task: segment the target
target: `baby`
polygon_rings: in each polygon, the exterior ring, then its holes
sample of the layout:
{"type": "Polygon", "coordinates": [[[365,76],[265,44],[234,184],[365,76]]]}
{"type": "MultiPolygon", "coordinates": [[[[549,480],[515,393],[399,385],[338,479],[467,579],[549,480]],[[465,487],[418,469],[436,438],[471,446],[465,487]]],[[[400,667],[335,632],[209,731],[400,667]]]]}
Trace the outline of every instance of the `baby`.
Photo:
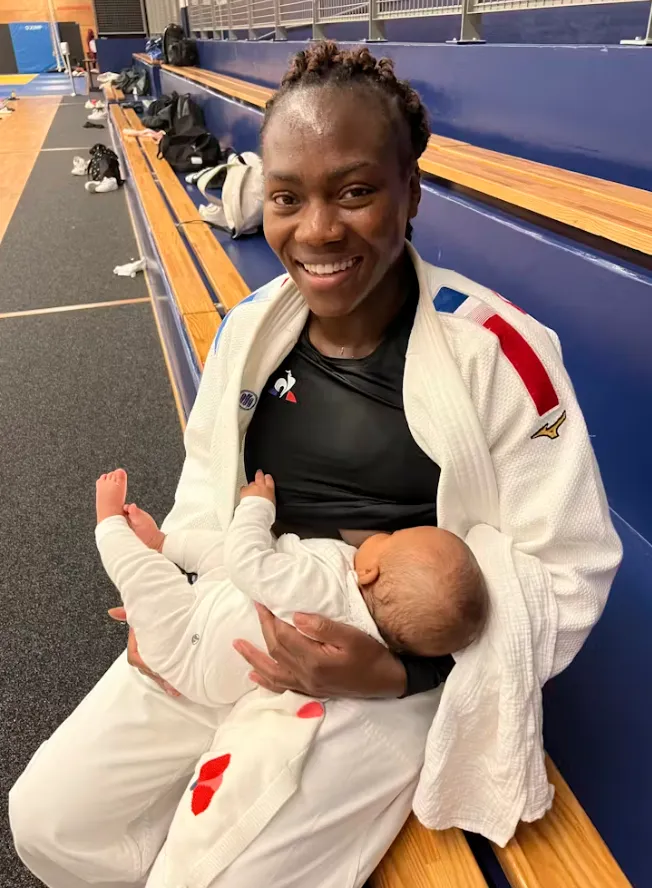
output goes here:
{"type": "Polygon", "coordinates": [[[272,612],[291,622],[293,612],[299,610],[319,613],[332,619],[350,623],[385,642],[395,652],[431,657],[452,653],[469,645],[481,631],[487,615],[487,595],[483,577],[472,553],[463,541],[449,532],[428,526],[371,535],[357,549],[342,542],[328,539],[302,540],[289,533],[274,541],[270,530],[276,519],[273,478],[258,471],[253,482],[241,490],[241,502],[226,538],[225,561],[231,581],[251,598],[266,605],[272,612]]]}
{"type": "Polygon", "coordinates": [[[253,482],[241,490],[241,499],[226,533],[199,529],[163,534],[150,516],[133,505],[125,506],[127,477],[122,469],[100,477],[96,487],[97,520],[96,538],[103,564],[121,594],[129,624],[134,628],[143,659],[152,669],[190,700],[211,708],[229,706],[229,714],[219,724],[211,749],[198,761],[187,804],[180,804],[169,832],[166,855],[167,885],[208,885],[264,827],[299,787],[302,765],[325,713],[323,702],[289,691],[275,695],[251,683],[248,665],[232,649],[234,639],[243,638],[265,647],[252,601],[261,602],[282,619],[291,622],[295,611],[314,612],[359,628],[395,650],[429,657],[454,652],[471,643],[481,630],[487,614],[487,595],[480,569],[463,541],[444,531],[428,526],[370,536],[357,550],[339,539],[300,539],[291,533],[275,539],[271,531],[276,516],[274,486],[271,476],[258,472],[253,482]],[[192,586],[177,568],[198,575],[192,586]]]}

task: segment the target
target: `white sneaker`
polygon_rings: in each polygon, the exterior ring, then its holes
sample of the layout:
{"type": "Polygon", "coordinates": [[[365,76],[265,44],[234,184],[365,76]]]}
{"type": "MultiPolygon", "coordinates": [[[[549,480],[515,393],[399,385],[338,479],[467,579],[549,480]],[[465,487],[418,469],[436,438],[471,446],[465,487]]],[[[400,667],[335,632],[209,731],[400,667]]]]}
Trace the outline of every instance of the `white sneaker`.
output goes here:
{"type": "Polygon", "coordinates": [[[84,107],[88,110],[103,109],[106,107],[106,103],[104,101],[97,99],[90,99],[86,102],[84,107]]]}
{"type": "Polygon", "coordinates": [[[85,176],[87,173],[89,161],[80,156],[75,156],[73,160],[73,164],[72,175],[79,176],[85,176]]]}
{"type": "Polygon", "coordinates": [[[116,179],[112,177],[110,178],[106,177],[99,182],[92,180],[85,183],[85,188],[88,193],[107,193],[119,190],[118,189],[118,184],[116,179]]]}
{"type": "Polygon", "coordinates": [[[105,120],[107,117],[107,111],[103,109],[94,109],[88,117],[88,120],[92,122],[97,122],[105,120]]]}

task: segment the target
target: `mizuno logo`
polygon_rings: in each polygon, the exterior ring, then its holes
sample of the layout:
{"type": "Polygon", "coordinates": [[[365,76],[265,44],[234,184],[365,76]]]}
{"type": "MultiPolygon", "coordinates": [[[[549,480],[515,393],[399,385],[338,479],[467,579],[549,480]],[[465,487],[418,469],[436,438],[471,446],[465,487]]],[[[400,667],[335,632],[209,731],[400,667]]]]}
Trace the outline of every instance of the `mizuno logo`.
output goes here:
{"type": "Polygon", "coordinates": [[[552,440],[560,438],[559,430],[568,417],[565,410],[554,423],[545,425],[530,437],[533,439],[546,437],[552,440]]]}

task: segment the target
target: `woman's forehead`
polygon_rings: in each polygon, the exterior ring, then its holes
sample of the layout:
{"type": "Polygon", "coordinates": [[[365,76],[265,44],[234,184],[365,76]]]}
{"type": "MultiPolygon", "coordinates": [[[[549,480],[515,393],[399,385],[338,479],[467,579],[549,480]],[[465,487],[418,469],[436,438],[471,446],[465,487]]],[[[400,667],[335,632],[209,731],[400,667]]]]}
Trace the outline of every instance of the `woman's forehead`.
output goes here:
{"type": "Polygon", "coordinates": [[[337,167],[363,160],[370,162],[394,162],[396,137],[381,100],[370,91],[370,100],[358,90],[331,88],[298,89],[284,96],[280,105],[275,110],[266,127],[263,145],[263,155],[267,173],[283,168],[314,164],[337,167]]]}

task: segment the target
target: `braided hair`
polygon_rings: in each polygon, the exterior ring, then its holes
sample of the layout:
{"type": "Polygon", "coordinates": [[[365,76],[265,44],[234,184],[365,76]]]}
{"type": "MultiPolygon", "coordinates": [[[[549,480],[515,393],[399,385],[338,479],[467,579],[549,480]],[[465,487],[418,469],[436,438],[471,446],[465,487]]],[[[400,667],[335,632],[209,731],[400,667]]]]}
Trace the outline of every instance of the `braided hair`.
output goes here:
{"type": "Polygon", "coordinates": [[[365,46],[349,50],[340,49],[334,41],[324,40],[293,56],[288,69],[283,78],[279,89],[266,105],[262,135],[275,109],[287,94],[299,88],[308,88],[320,86],[339,86],[348,87],[359,85],[374,91],[390,106],[390,111],[404,121],[408,129],[410,141],[410,157],[406,159],[411,165],[415,164],[426,148],[430,132],[427,112],[418,94],[407,81],[400,80],[395,76],[393,60],[386,58],[376,59],[365,46]]]}

